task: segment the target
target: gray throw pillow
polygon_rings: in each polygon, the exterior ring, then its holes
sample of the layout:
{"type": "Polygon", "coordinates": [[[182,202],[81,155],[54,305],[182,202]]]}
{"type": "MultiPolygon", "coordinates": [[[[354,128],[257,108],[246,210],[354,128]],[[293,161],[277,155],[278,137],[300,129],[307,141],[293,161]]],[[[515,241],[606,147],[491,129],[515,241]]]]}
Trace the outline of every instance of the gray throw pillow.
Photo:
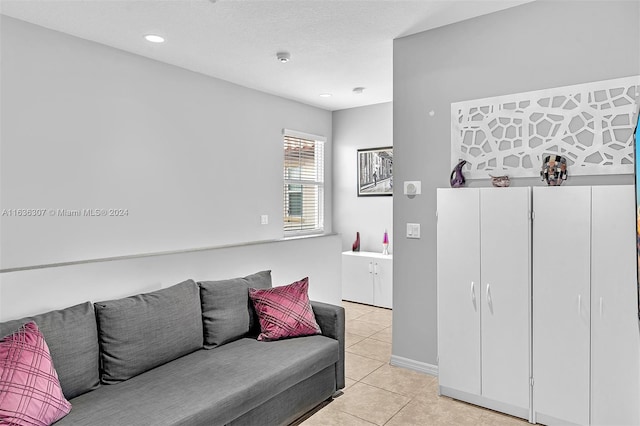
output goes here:
{"type": "Polygon", "coordinates": [[[199,282],[202,307],[202,316],[204,331],[204,345],[205,349],[211,349],[229,342],[243,337],[251,332],[257,335],[259,331],[259,324],[248,295],[248,288],[271,288],[272,284],[271,277],[271,270],[266,270],[245,277],[216,281],[207,281],[199,282]]]}
{"type": "Polygon", "coordinates": [[[188,280],[171,287],[157,291],[116,300],[94,303],[97,318],[101,351],[102,370],[101,379],[103,383],[111,384],[123,381],[163,364],[202,348],[203,338],[201,311],[198,288],[194,280],[188,280]]]}
{"type": "Polygon", "coordinates": [[[6,336],[16,331],[24,324],[29,321],[34,321],[42,333],[49,348],[54,367],[57,373],[65,398],[71,399],[96,388],[99,384],[99,352],[96,321],[93,307],[90,301],[64,309],[53,311],[26,318],[0,323],[0,337],[6,336]]]}

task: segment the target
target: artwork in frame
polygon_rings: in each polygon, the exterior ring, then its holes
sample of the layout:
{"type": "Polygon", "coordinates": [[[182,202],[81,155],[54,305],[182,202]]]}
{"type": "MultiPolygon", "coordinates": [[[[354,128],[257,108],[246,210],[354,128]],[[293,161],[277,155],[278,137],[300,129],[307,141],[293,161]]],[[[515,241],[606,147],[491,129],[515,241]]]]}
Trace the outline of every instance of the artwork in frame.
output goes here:
{"type": "Polygon", "coordinates": [[[358,196],[393,196],[393,147],[383,147],[381,148],[358,149],[357,154],[357,158],[358,196]]]}

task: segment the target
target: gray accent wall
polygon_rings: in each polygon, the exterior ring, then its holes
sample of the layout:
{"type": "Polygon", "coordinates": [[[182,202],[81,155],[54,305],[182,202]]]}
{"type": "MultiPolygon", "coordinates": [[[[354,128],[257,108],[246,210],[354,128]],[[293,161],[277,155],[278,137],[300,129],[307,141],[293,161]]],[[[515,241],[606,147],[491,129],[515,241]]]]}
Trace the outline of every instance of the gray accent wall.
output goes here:
{"type": "Polygon", "coordinates": [[[387,196],[357,197],[357,149],[393,146],[393,126],[392,103],[383,103],[369,106],[341,110],[333,112],[333,164],[334,177],[333,181],[334,209],[333,223],[334,231],[341,235],[343,251],[351,250],[356,237],[356,232],[360,232],[361,242],[361,251],[382,252],[382,242],[384,230],[388,229],[390,241],[389,250],[392,254],[394,245],[392,213],[393,207],[393,197],[387,196]]]}
{"type": "MultiPolygon", "coordinates": [[[[437,365],[436,256],[436,188],[449,186],[450,162],[450,104],[454,102],[596,81],[640,74],[640,3],[636,1],[538,1],[477,18],[394,40],[394,97],[393,101],[394,177],[396,188],[405,180],[422,180],[422,194],[413,198],[395,195],[393,206],[394,228],[394,292],[393,355],[420,364],[437,365]],[[421,223],[422,239],[407,239],[402,237],[407,222],[421,223]]],[[[607,183],[633,183],[632,176],[621,176],[570,178],[568,185],[607,183]]],[[[536,178],[513,181],[513,186],[542,185],[536,178]]],[[[488,181],[471,182],[471,186],[489,186],[488,181]]],[[[460,259],[460,267],[464,267],[464,259],[460,259]]]]}

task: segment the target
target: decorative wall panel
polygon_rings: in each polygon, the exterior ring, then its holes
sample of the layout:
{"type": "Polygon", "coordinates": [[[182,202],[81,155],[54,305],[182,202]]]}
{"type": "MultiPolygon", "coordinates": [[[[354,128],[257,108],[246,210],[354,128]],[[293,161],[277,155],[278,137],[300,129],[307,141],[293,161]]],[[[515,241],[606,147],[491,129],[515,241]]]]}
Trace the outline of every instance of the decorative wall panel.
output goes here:
{"type": "Polygon", "coordinates": [[[451,161],[452,167],[462,159],[466,160],[465,177],[473,179],[507,174],[512,177],[530,177],[539,176],[543,156],[559,153],[567,158],[569,175],[630,174],[634,172],[633,143],[634,118],[640,101],[640,75],[622,78],[462,102],[451,103],[451,161]]]}

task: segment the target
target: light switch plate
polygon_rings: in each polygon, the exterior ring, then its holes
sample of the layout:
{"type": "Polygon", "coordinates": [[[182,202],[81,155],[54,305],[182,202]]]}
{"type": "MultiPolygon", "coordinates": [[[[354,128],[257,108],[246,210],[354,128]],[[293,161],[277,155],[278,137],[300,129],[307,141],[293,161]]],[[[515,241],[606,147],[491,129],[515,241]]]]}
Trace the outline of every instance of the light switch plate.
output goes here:
{"type": "Polygon", "coordinates": [[[418,223],[407,223],[407,228],[406,237],[409,238],[419,239],[420,237],[420,224],[418,223]]]}
{"type": "Polygon", "coordinates": [[[263,225],[267,225],[268,223],[268,215],[261,215],[261,224],[263,225]]]}

